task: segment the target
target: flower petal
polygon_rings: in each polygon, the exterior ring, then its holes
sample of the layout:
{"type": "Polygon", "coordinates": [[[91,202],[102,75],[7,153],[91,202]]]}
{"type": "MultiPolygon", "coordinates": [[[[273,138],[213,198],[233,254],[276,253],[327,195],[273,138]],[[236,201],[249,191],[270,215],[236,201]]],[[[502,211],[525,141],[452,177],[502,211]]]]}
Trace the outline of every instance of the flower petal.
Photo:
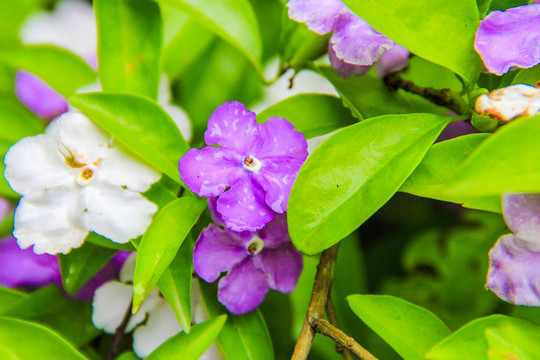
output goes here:
{"type": "Polygon", "coordinates": [[[375,64],[375,71],[376,75],[380,78],[384,78],[387,74],[399,71],[405,68],[408,62],[410,53],[407,49],[397,44],[396,44],[390,48],[383,53],[381,55],[375,64]]]}
{"type": "Polygon", "coordinates": [[[158,172],[131,156],[126,152],[114,146],[107,151],[99,167],[100,177],[104,179],[112,184],[120,186],[125,186],[130,190],[141,192],[148,190],[152,184],[158,180],[161,176],[158,172]]]}
{"type": "Polygon", "coordinates": [[[58,261],[56,256],[46,254],[38,255],[34,253],[31,249],[20,249],[14,237],[7,237],[0,242],[0,285],[7,287],[40,287],[52,284],[62,285],[58,261]]]}
{"type": "Polygon", "coordinates": [[[146,357],[165,341],[182,330],[171,307],[165,301],[160,299],[161,300],[151,310],[148,314],[148,319],[145,324],[137,327],[133,334],[133,348],[138,357],[144,358],[146,357]]]}
{"type": "Polygon", "coordinates": [[[39,192],[50,189],[67,186],[75,186],[75,170],[66,165],[65,159],[58,149],[58,144],[54,138],[45,134],[41,134],[36,136],[24,138],[20,140],[11,147],[6,154],[4,160],[6,167],[4,173],[5,177],[12,189],[22,195],[26,195],[33,192],[39,192]]]}
{"type": "Polygon", "coordinates": [[[334,27],[334,33],[330,41],[332,46],[335,51],[338,58],[348,63],[358,65],[372,65],[381,55],[386,50],[392,47],[394,43],[392,40],[374,30],[368,23],[353,13],[348,10],[339,15],[334,27]]]}
{"type": "Polygon", "coordinates": [[[489,253],[490,257],[490,267],[486,287],[495,293],[501,298],[505,300],[518,305],[535,306],[540,306],[540,272],[538,266],[540,262],[540,251],[532,251],[528,249],[525,242],[513,235],[506,235],[501,237],[489,253]]]}
{"type": "Polygon", "coordinates": [[[270,157],[274,157],[278,156],[296,159],[303,162],[308,156],[307,149],[307,143],[303,134],[295,130],[294,125],[284,118],[275,117],[271,117],[264,123],[260,125],[260,136],[261,138],[260,147],[254,155],[260,160],[270,157]]]}
{"type": "Polygon", "coordinates": [[[121,243],[125,243],[134,238],[144,233],[152,221],[152,217],[157,210],[157,206],[145,198],[139,193],[128,190],[116,185],[112,185],[97,179],[91,184],[83,189],[84,219],[85,223],[90,230],[106,237],[114,242],[121,243]]]}
{"type": "Polygon", "coordinates": [[[261,230],[257,234],[264,242],[264,248],[270,248],[274,249],[279,247],[286,243],[291,241],[288,230],[287,218],[286,214],[276,214],[275,218],[270,222],[261,230]]]}
{"type": "Polygon", "coordinates": [[[218,300],[232,313],[236,315],[244,314],[253,310],[261,304],[269,289],[265,273],[256,268],[250,257],[233,268],[228,274],[219,281],[218,288],[218,300]]]}
{"type": "Polygon", "coordinates": [[[68,110],[68,102],[57,92],[46,83],[38,77],[30,73],[22,71],[17,71],[15,79],[15,92],[18,99],[35,114],[40,117],[50,120],[60,115],[68,110]]]}
{"type": "Polygon", "coordinates": [[[289,293],[293,292],[303,267],[303,258],[301,253],[297,251],[293,244],[290,241],[275,249],[264,248],[261,253],[254,257],[255,265],[267,275],[267,280],[270,288],[277,290],[283,293],[289,293]]]}
{"type": "Polygon", "coordinates": [[[219,278],[220,273],[228,271],[247,257],[247,255],[244,244],[250,239],[239,237],[240,233],[235,233],[221,229],[213,224],[211,224],[202,231],[194,247],[193,260],[195,270],[202,279],[208,282],[213,282],[219,278]]]}
{"type": "Polygon", "coordinates": [[[83,227],[77,217],[83,211],[80,207],[78,189],[63,188],[45,191],[41,193],[33,193],[22,198],[15,212],[13,235],[17,238],[19,246],[24,249],[34,244],[33,250],[37,254],[47,253],[52,254],[69,252],[73,248],[80,247],[88,233],[88,229],[83,227]]]}
{"type": "Polygon", "coordinates": [[[357,65],[348,63],[338,58],[333,47],[329,43],[329,48],[328,52],[331,65],[338,75],[339,75],[343,78],[347,78],[352,75],[356,76],[360,76],[364,74],[371,69],[371,65],[357,65]]]}
{"type": "Polygon", "coordinates": [[[236,152],[222,147],[212,147],[208,146],[200,150],[196,149],[191,149],[179,160],[179,169],[182,179],[188,188],[200,196],[209,197],[219,196],[228,187],[233,185],[243,174],[242,162],[243,160],[242,156],[236,152]]]}
{"type": "Polygon", "coordinates": [[[310,30],[318,34],[325,34],[331,31],[338,15],[342,10],[346,8],[342,2],[338,0],[290,0],[287,4],[289,17],[292,19],[306,24],[310,30]]]}
{"type": "Polygon", "coordinates": [[[208,128],[205,134],[205,141],[207,145],[212,145],[217,144],[237,151],[244,155],[250,155],[252,148],[258,139],[258,126],[255,113],[246,109],[245,105],[236,101],[222,103],[211,115],[208,122],[208,128]]]}
{"type": "Polygon", "coordinates": [[[538,250],[540,250],[540,194],[515,194],[503,196],[503,202],[502,204],[504,217],[508,226],[516,236],[522,239],[525,239],[538,244],[538,250]]]}
{"type": "Polygon", "coordinates": [[[528,68],[540,63],[540,4],[530,4],[511,8],[505,11],[491,11],[481,23],[477,31],[474,45],[476,50],[480,55],[483,60],[486,67],[489,71],[498,75],[504,74],[513,66],[524,68],[528,68]]]}
{"type": "Polygon", "coordinates": [[[253,183],[252,179],[249,177],[240,180],[233,185],[230,190],[223,193],[219,198],[217,202],[217,211],[221,214],[226,227],[238,232],[245,231],[253,231],[261,229],[266,224],[273,219],[274,213],[266,204],[264,200],[264,192],[259,186],[253,183]]]}

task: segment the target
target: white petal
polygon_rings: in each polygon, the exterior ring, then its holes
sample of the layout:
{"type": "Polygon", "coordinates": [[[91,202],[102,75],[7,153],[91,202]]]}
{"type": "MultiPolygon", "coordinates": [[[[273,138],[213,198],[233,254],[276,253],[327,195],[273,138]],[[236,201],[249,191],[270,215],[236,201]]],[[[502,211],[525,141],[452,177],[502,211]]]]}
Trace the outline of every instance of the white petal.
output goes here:
{"type": "Polygon", "coordinates": [[[96,165],[99,160],[108,149],[111,136],[106,133],[83,114],[79,112],[67,112],[58,118],[57,123],[57,128],[59,139],[62,144],[70,153],[75,161],[81,164],[92,164],[96,165]]]}
{"type": "Polygon", "coordinates": [[[58,149],[58,144],[54,138],[45,134],[41,134],[36,136],[24,138],[19,141],[12,146],[5,155],[4,162],[6,166],[4,173],[6,179],[14,190],[20,194],[26,195],[32,192],[40,192],[46,189],[73,185],[76,170],[68,166],[64,158],[58,149]]]}
{"type": "Polygon", "coordinates": [[[157,206],[153,203],[149,201],[140,194],[123,188],[119,186],[109,184],[97,178],[93,183],[83,188],[83,203],[87,211],[84,214],[85,222],[90,230],[95,232],[117,243],[124,243],[143,234],[152,221],[152,216],[157,210],[157,206]]]}
{"type": "Polygon", "coordinates": [[[52,254],[69,252],[73,248],[80,247],[89,231],[81,225],[77,215],[82,214],[80,206],[78,189],[74,188],[53,189],[25,196],[21,199],[15,212],[14,227],[13,235],[17,238],[19,246],[23,248],[33,245],[35,254],[47,253],[52,254]]]}
{"type": "Polygon", "coordinates": [[[125,186],[130,190],[141,192],[148,190],[152,184],[158,180],[161,175],[156,171],[150,167],[139,161],[117,147],[112,147],[105,153],[99,168],[100,177],[106,181],[119,186],[125,186]]]}
{"type": "Polygon", "coordinates": [[[176,319],[174,312],[166,302],[162,300],[148,313],[148,320],[145,325],[142,325],[136,328],[133,334],[133,347],[134,351],[138,356],[143,358],[147,356],[165,341],[182,330],[176,319]]]}
{"type": "Polygon", "coordinates": [[[185,140],[189,142],[192,137],[192,126],[190,121],[186,113],[179,107],[173,104],[169,103],[159,103],[162,107],[168,114],[176,124],[183,136],[185,140]]]}
{"type": "Polygon", "coordinates": [[[219,349],[215,342],[211,344],[211,345],[206,351],[204,354],[199,357],[199,360],[227,360],[219,349]]]}
{"type": "Polygon", "coordinates": [[[191,298],[191,304],[192,320],[194,324],[201,323],[209,319],[208,315],[204,306],[201,295],[199,283],[197,279],[192,279],[191,298]]]}
{"type": "Polygon", "coordinates": [[[134,274],[136,263],[136,257],[137,253],[133,252],[126,260],[123,265],[120,272],[119,277],[120,281],[126,283],[133,283],[134,274]]]}

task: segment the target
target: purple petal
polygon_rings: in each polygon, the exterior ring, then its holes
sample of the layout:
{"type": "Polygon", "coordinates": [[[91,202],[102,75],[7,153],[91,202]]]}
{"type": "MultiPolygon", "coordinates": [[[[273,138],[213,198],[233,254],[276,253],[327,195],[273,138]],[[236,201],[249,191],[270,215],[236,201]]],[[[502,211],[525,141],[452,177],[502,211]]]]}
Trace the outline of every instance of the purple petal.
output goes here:
{"type": "Polygon", "coordinates": [[[460,136],[469,134],[478,133],[478,131],[471,125],[470,121],[462,120],[464,121],[459,121],[453,122],[447,125],[443,131],[439,136],[435,142],[438,142],[455,138],[460,136]]]}
{"type": "Polygon", "coordinates": [[[218,285],[218,300],[232,313],[236,315],[244,314],[253,310],[261,304],[269,289],[265,273],[256,268],[250,257],[233,268],[226,276],[221,279],[218,285]]]}
{"type": "Polygon", "coordinates": [[[260,125],[260,132],[261,142],[260,147],[255,155],[260,159],[279,156],[293,158],[303,162],[308,157],[307,146],[307,142],[303,134],[295,130],[294,125],[285,119],[277,117],[271,117],[264,123],[260,125]]]}
{"type": "Polygon", "coordinates": [[[211,224],[202,231],[194,247],[193,261],[195,270],[202,279],[208,282],[212,282],[218,279],[220,273],[228,271],[247,257],[247,253],[245,247],[245,243],[250,239],[241,234],[235,233],[221,229],[213,224],[211,224]]]}
{"type": "Polygon", "coordinates": [[[387,74],[399,71],[403,69],[407,66],[409,57],[409,51],[403,47],[397,44],[396,44],[381,54],[375,65],[375,71],[376,75],[380,78],[384,78],[387,74]]]}
{"type": "Polygon", "coordinates": [[[66,100],[58,93],[42,80],[35,75],[22,71],[17,71],[15,81],[15,91],[19,100],[34,113],[38,116],[48,120],[51,120],[68,110],[68,105],[66,100]]]}
{"type": "Polygon", "coordinates": [[[392,40],[374,30],[369,24],[350,11],[346,11],[339,16],[334,26],[334,33],[330,41],[333,48],[338,58],[350,64],[361,65],[372,65],[384,51],[392,47],[394,43],[392,40]]]}
{"type": "Polygon", "coordinates": [[[217,108],[210,117],[208,123],[208,128],[205,134],[205,141],[207,145],[211,145],[218,144],[237,151],[244,155],[248,155],[251,151],[258,138],[258,126],[255,113],[246,109],[245,105],[236,101],[226,102],[217,108]]]}
{"type": "Polygon", "coordinates": [[[234,151],[221,147],[212,147],[208,146],[200,150],[196,149],[191,149],[179,160],[179,170],[181,174],[181,178],[189,189],[201,196],[208,197],[220,196],[227,187],[231,186],[244,175],[242,165],[243,157],[234,151]]]}
{"type": "Polygon", "coordinates": [[[281,246],[285,243],[291,242],[288,230],[287,218],[286,214],[276,214],[275,218],[270,222],[261,230],[257,234],[264,242],[264,248],[269,248],[273,249],[277,248],[281,246]]]}
{"type": "Polygon", "coordinates": [[[360,76],[366,73],[371,67],[371,65],[356,65],[348,63],[338,58],[333,47],[329,43],[329,52],[328,50],[330,62],[333,68],[336,72],[339,75],[343,78],[347,78],[352,75],[356,76],[360,76]]]}
{"type": "Polygon", "coordinates": [[[506,235],[501,237],[489,253],[490,257],[490,267],[486,287],[503,299],[507,301],[518,305],[535,306],[540,306],[540,272],[538,266],[540,262],[540,252],[536,251],[532,251],[527,248],[526,242],[513,235],[506,235]]]}
{"type": "Polygon", "coordinates": [[[519,238],[537,242],[540,244],[540,194],[515,194],[503,196],[503,201],[502,205],[504,218],[508,226],[515,234],[519,238]]]}
{"type": "Polygon", "coordinates": [[[489,71],[498,75],[504,74],[513,66],[524,68],[528,68],[540,63],[540,4],[530,4],[511,8],[506,11],[493,11],[482,21],[476,33],[475,44],[475,48],[483,60],[486,67],[489,71]]]}
{"type": "Polygon", "coordinates": [[[292,19],[306,24],[310,30],[321,35],[332,31],[333,26],[340,12],[347,7],[339,0],[290,0],[287,4],[289,16],[292,19]]]}
{"type": "Polygon", "coordinates": [[[37,255],[30,248],[22,249],[17,245],[15,238],[8,237],[0,242],[0,285],[8,287],[18,287],[29,288],[40,287],[52,284],[56,284],[61,286],[61,277],[57,257],[52,255],[45,254],[37,255]]]}
{"type": "Polygon", "coordinates": [[[275,249],[264,248],[261,253],[254,257],[254,261],[257,267],[267,275],[268,283],[270,288],[277,290],[283,293],[289,293],[293,292],[303,267],[303,258],[301,253],[297,251],[293,244],[290,241],[275,249]]]}
{"type": "Polygon", "coordinates": [[[238,232],[245,231],[254,231],[262,228],[274,218],[274,213],[265,203],[263,190],[253,182],[250,176],[242,179],[233,185],[230,190],[223,193],[219,198],[217,202],[217,211],[221,214],[226,227],[238,232]]]}
{"type": "Polygon", "coordinates": [[[225,225],[222,217],[217,210],[217,203],[218,197],[210,197],[212,198],[208,198],[208,208],[210,212],[212,219],[216,225],[225,227],[225,225]]]}

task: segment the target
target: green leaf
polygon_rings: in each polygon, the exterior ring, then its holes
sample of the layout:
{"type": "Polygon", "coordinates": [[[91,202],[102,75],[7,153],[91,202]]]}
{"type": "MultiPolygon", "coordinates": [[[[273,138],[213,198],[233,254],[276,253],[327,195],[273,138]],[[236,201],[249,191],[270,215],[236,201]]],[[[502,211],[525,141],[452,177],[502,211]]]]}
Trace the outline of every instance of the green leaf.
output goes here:
{"type": "MultiPolygon", "coordinates": [[[[20,196],[16,192],[12,190],[7,181],[3,175],[5,169],[5,165],[3,161],[0,161],[0,195],[9,198],[16,198],[20,196]]],[[[0,156],[3,158],[5,154],[13,143],[13,140],[7,140],[0,137],[0,156]]]]}
{"type": "Polygon", "coordinates": [[[189,198],[180,198],[170,203],[159,212],[143,236],[142,240],[137,252],[137,258],[133,284],[133,312],[136,312],[156,284],[163,273],[175,257],[178,250],[191,229],[207,205],[206,201],[201,199],[189,198]]]}
{"type": "Polygon", "coordinates": [[[36,75],[66,98],[74,94],[76,90],[96,80],[96,73],[85,61],[72,53],[64,49],[46,45],[33,45],[31,46],[24,46],[17,48],[3,49],[0,55],[0,62],[9,66],[15,69],[28,71],[36,75]]]}
{"type": "MultiPolygon", "coordinates": [[[[260,311],[257,309],[249,313],[239,316],[229,315],[226,323],[218,337],[218,342],[221,349],[227,360],[273,360],[274,358],[272,343],[265,323],[260,311]]],[[[218,302],[216,294],[216,287],[212,284],[208,284],[199,280],[202,298],[209,317],[213,319],[223,314],[228,314],[227,310],[218,302]]]]}
{"type": "Polygon", "coordinates": [[[57,334],[43,326],[26,321],[7,318],[0,318],[0,353],[9,353],[13,359],[22,360],[85,360],[86,358],[82,355],[69,343],[57,334]]]}
{"type": "Polygon", "coordinates": [[[517,359],[524,360],[537,358],[538,352],[534,352],[532,357],[523,356],[516,357],[512,356],[504,357],[491,357],[490,354],[494,356],[502,353],[511,355],[520,354],[530,354],[533,350],[531,341],[535,343],[535,347],[538,347],[538,339],[540,336],[540,327],[530,321],[499,315],[493,315],[488,317],[477,319],[467,324],[439,343],[426,353],[426,358],[436,360],[474,360],[517,359]],[[501,339],[501,335],[506,337],[501,339]]]}
{"type": "Polygon", "coordinates": [[[383,116],[367,120],[340,130],[321,144],[304,164],[292,188],[288,206],[289,231],[294,244],[301,251],[307,254],[315,254],[333,245],[356,229],[390,199],[416,167],[444,127],[451,119],[429,114],[408,114],[383,116]]]}
{"type": "Polygon", "coordinates": [[[146,360],[159,360],[163,359],[174,360],[197,360],[210,346],[214,341],[222,329],[227,319],[227,315],[223,315],[196,325],[194,325],[189,336],[187,333],[181,332],[167,340],[149,355],[146,360]]]}
{"type": "Polygon", "coordinates": [[[424,355],[427,350],[450,334],[448,327],[430,311],[399,298],[383,295],[352,295],[347,298],[350,306],[357,316],[365,322],[368,326],[388,343],[405,360],[424,360],[424,355]]]}
{"type": "Polygon", "coordinates": [[[355,76],[345,79],[341,78],[334,70],[328,67],[321,67],[317,70],[330,81],[340,95],[345,106],[349,108],[353,116],[360,119],[368,118],[388,114],[400,114],[424,112],[442,115],[449,115],[450,111],[447,109],[434,104],[420,96],[403,91],[405,90],[390,91],[386,86],[382,80],[378,78],[370,72],[360,77],[355,76]]]}
{"type": "Polygon", "coordinates": [[[0,312],[4,311],[10,307],[16,305],[20,301],[24,300],[28,295],[23,292],[8,288],[2,287],[0,285],[0,312]]]}
{"type": "Polygon", "coordinates": [[[466,160],[463,165],[453,177],[447,189],[447,194],[453,196],[471,197],[498,196],[502,193],[540,193],[540,163],[537,158],[540,153],[540,116],[518,119],[501,128],[480,145],[466,160]]]}
{"type": "Polygon", "coordinates": [[[263,78],[260,62],[262,54],[262,45],[256,16],[252,7],[248,0],[223,0],[219,1],[207,0],[158,0],[159,2],[179,9],[190,15],[218,35],[239,49],[254,67],[262,78],[263,78]]]}
{"type": "Polygon", "coordinates": [[[117,250],[110,249],[95,245],[89,242],[85,242],[82,247],[73,250],[67,255],[62,254],[58,256],[63,286],[67,293],[73,295],[105,265],[113,256],[117,250]]]}
{"type": "Polygon", "coordinates": [[[343,0],[346,5],[381,33],[387,36],[413,53],[450,69],[468,80],[470,84],[474,84],[482,68],[482,63],[473,46],[476,31],[479,25],[479,15],[476,0],[456,0],[451,2],[444,0],[432,0],[428,2],[424,0],[395,1],[391,0],[343,0]]]}
{"type": "Polygon", "coordinates": [[[330,95],[314,94],[300,94],[288,98],[276,104],[269,107],[257,115],[257,121],[260,123],[264,122],[271,117],[281,117],[285,118],[293,124],[296,130],[302,133],[308,138],[326,134],[340,128],[353,124],[357,121],[343,105],[340,99],[330,95]]]}
{"type": "Polygon", "coordinates": [[[164,297],[173,310],[180,325],[185,333],[190,333],[191,325],[191,288],[193,269],[193,242],[189,234],[188,237],[181,245],[176,256],[167,269],[163,273],[157,284],[164,297]]]}
{"type": "Polygon", "coordinates": [[[129,352],[125,352],[118,356],[117,360],[139,360],[139,356],[138,358],[134,353],[135,352],[130,351],[129,352]]]}
{"type": "Polygon", "coordinates": [[[104,90],[108,92],[128,92],[148,96],[156,100],[159,86],[163,33],[159,5],[149,0],[95,0],[94,5],[98,27],[98,48],[99,78],[104,90]]]}
{"type": "Polygon", "coordinates": [[[534,86],[540,81],[540,65],[533,66],[535,67],[524,69],[520,69],[517,74],[512,80],[512,84],[526,84],[534,86]]]}
{"type": "Polygon", "coordinates": [[[462,136],[449,140],[438,143],[432,146],[422,161],[411,175],[401,187],[400,191],[424,197],[463,204],[465,207],[501,213],[501,202],[499,196],[489,197],[474,197],[470,198],[457,196],[452,196],[445,193],[444,190],[447,184],[468,156],[484,141],[489,137],[489,134],[472,134],[462,136]]]}
{"type": "Polygon", "coordinates": [[[106,248],[110,249],[119,250],[133,251],[136,249],[131,242],[123,243],[125,244],[116,243],[104,237],[93,232],[90,232],[86,238],[85,237],[85,242],[91,243],[95,245],[106,248]]]}
{"type": "Polygon", "coordinates": [[[167,113],[155,102],[145,97],[126,94],[89,93],[76,95],[70,98],[70,103],[83,112],[130,150],[148,163],[174,180],[179,183],[178,161],[186,153],[189,148],[177,126],[167,113]]]}
{"type": "Polygon", "coordinates": [[[0,99],[0,138],[12,141],[13,143],[24,137],[36,135],[43,132],[45,128],[45,123],[37,117],[14,97],[2,96],[0,99]]]}

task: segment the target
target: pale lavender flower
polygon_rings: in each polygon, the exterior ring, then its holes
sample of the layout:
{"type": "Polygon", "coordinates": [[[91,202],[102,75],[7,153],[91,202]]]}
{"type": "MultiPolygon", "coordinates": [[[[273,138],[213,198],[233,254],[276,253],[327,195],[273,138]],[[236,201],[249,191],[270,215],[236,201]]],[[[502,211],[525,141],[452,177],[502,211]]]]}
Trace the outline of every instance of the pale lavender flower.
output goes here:
{"type": "MultiPolygon", "coordinates": [[[[351,75],[362,75],[378,60],[385,54],[397,46],[392,40],[376,31],[366,22],[347,8],[340,0],[291,0],[287,3],[290,18],[306,24],[311,31],[321,35],[333,32],[329,46],[329,54],[332,65],[339,75],[346,78],[351,75]]],[[[403,69],[407,64],[409,53],[406,49],[400,47],[387,54],[381,61],[376,70],[377,75],[381,77],[388,73],[403,69]]]]}
{"type": "Polygon", "coordinates": [[[515,233],[502,236],[495,245],[490,252],[490,267],[486,287],[505,300],[519,305],[540,306],[540,270],[538,266],[540,262],[540,194],[516,194],[503,196],[503,214],[508,227],[515,233]]]}
{"type": "Polygon", "coordinates": [[[193,258],[195,271],[204,281],[213,282],[219,278],[221,272],[227,272],[227,275],[221,278],[218,285],[218,300],[232,313],[238,315],[250,312],[260,305],[269,289],[274,289],[284,293],[289,293],[293,292],[302,269],[303,263],[302,255],[295,249],[289,237],[285,215],[276,215],[275,219],[258,232],[235,232],[221,229],[213,223],[203,230],[195,246],[193,258]]]}
{"type": "Polygon", "coordinates": [[[293,125],[284,118],[273,117],[263,124],[257,124],[255,113],[247,110],[243,104],[233,101],[219,106],[210,117],[205,135],[206,145],[222,145],[217,147],[207,146],[200,150],[191,148],[178,164],[182,181],[195,193],[203,197],[219,197],[217,201],[217,210],[223,218],[225,226],[235,231],[252,231],[260,229],[274,218],[275,214],[285,212],[293,183],[303,163],[307,157],[307,144],[303,135],[294,129],[293,125]]]}
{"type": "Polygon", "coordinates": [[[511,8],[505,11],[493,11],[482,21],[476,33],[475,48],[483,60],[486,67],[489,71],[498,75],[502,75],[508,71],[513,67],[528,68],[540,63],[540,4],[530,4],[511,8]]]}

